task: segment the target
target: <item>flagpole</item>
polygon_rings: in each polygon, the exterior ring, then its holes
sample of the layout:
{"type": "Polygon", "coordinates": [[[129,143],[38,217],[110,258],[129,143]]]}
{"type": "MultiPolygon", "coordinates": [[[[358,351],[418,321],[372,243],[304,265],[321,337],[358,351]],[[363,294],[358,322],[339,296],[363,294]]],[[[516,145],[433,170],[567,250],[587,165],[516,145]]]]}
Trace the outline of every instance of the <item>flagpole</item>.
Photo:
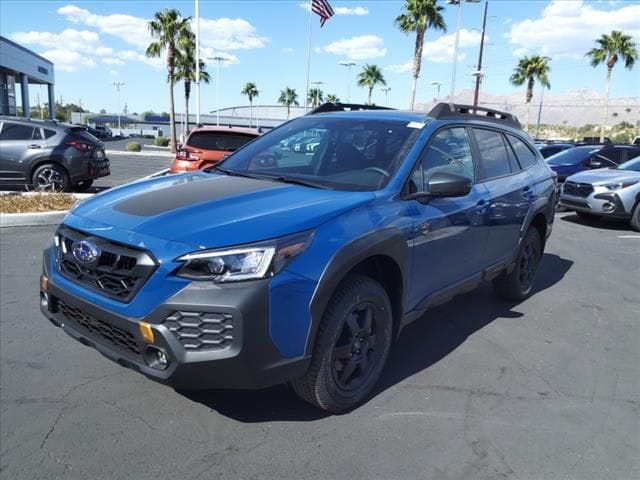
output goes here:
{"type": "MultiPolygon", "coordinates": [[[[200,124],[200,115],[201,111],[200,102],[200,60],[199,41],[200,31],[199,4],[199,0],[195,0],[195,13],[196,21],[195,44],[196,56],[196,73],[195,78],[196,82],[196,124],[200,124]]],[[[187,117],[187,129],[188,131],[189,120],[187,117]]]]}
{"type": "Polygon", "coordinates": [[[309,10],[308,33],[308,53],[307,57],[306,78],[306,88],[304,100],[304,108],[305,114],[307,111],[307,104],[309,88],[310,72],[311,47],[312,22],[312,0],[309,0],[309,10]]]}

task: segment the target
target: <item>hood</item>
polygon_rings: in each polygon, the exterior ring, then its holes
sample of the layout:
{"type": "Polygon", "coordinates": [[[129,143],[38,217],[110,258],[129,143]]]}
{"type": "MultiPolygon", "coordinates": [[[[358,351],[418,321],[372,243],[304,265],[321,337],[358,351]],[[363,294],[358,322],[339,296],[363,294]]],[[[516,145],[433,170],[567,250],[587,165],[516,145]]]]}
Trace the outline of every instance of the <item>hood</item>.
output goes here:
{"type": "Polygon", "coordinates": [[[588,170],[577,173],[568,178],[566,180],[578,183],[586,183],[595,185],[600,184],[607,184],[615,182],[634,181],[640,181],[640,172],[628,170],[622,170],[601,168],[603,169],[588,170]]]}
{"type": "Polygon", "coordinates": [[[109,190],[79,204],[72,213],[79,217],[144,235],[187,244],[199,248],[212,248],[256,242],[314,228],[333,217],[371,201],[375,196],[369,192],[346,192],[318,189],[273,181],[196,172],[191,174],[171,175],[150,180],[144,180],[109,190]]]}

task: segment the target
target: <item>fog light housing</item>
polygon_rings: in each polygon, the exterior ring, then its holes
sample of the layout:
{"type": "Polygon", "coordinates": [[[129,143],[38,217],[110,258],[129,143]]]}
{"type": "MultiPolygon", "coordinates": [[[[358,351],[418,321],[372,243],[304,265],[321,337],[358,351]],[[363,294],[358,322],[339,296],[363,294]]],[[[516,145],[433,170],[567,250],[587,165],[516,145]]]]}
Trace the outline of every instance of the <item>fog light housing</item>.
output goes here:
{"type": "Polygon", "coordinates": [[[43,309],[49,310],[49,298],[47,293],[43,292],[41,292],[40,295],[40,304],[43,309]]]}
{"type": "Polygon", "coordinates": [[[608,203],[604,203],[602,207],[604,212],[611,212],[615,210],[615,205],[611,204],[613,203],[606,202],[608,203]]]}
{"type": "Polygon", "coordinates": [[[166,370],[170,363],[170,360],[168,355],[164,349],[154,346],[147,346],[144,352],[144,357],[146,364],[152,368],[159,370],[166,370]]]}

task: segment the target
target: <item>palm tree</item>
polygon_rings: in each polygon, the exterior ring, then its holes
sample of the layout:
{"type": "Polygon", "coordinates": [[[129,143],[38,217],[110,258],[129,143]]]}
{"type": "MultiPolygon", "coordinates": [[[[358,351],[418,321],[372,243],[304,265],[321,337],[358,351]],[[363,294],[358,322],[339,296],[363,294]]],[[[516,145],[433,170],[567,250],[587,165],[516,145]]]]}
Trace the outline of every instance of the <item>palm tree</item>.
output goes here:
{"type": "Polygon", "coordinates": [[[324,101],[324,93],[321,89],[317,88],[311,88],[308,93],[308,102],[310,102],[311,103],[313,108],[317,107],[318,105],[324,101]]]}
{"type": "Polygon", "coordinates": [[[363,68],[362,72],[359,73],[358,78],[358,85],[362,87],[368,87],[368,104],[371,105],[372,103],[371,97],[373,88],[378,84],[386,86],[386,82],[379,68],[375,65],[366,64],[363,68]]]}
{"type": "Polygon", "coordinates": [[[425,33],[428,28],[432,28],[436,30],[446,31],[446,25],[442,16],[441,12],[444,8],[436,3],[436,0],[405,0],[402,12],[395,20],[395,24],[403,33],[408,34],[412,32],[416,33],[413,64],[413,81],[409,108],[413,111],[417,85],[417,81],[420,74],[424,37],[425,33]]]}
{"type": "Polygon", "coordinates": [[[281,91],[278,101],[282,105],[287,107],[287,119],[289,119],[290,113],[290,106],[292,105],[299,106],[298,96],[295,90],[288,87],[284,87],[286,88],[281,91]]]}
{"type": "MultiPolygon", "coordinates": [[[[185,112],[186,122],[184,135],[186,136],[189,131],[189,102],[191,90],[191,84],[196,82],[195,37],[191,31],[186,31],[183,36],[179,38],[176,51],[174,82],[182,80],[184,84],[185,112]]],[[[210,76],[205,70],[205,63],[200,59],[200,80],[206,83],[210,83],[210,76]]]]}
{"type": "Polygon", "coordinates": [[[527,131],[529,130],[530,108],[536,78],[544,87],[550,88],[550,84],[548,76],[550,70],[549,63],[550,58],[542,56],[536,55],[530,57],[526,56],[520,59],[517,66],[510,78],[510,82],[517,87],[527,83],[526,94],[527,114],[526,121],[527,131]]]}
{"type": "Polygon", "coordinates": [[[240,93],[247,96],[250,103],[250,128],[252,125],[252,119],[253,113],[252,106],[254,98],[259,97],[259,92],[255,83],[253,82],[247,82],[243,88],[240,93]]]}
{"type": "Polygon", "coordinates": [[[148,26],[151,36],[157,40],[149,44],[146,50],[146,55],[153,58],[160,57],[163,50],[166,50],[168,76],[170,100],[170,144],[172,152],[176,153],[176,135],[174,94],[173,90],[175,77],[174,77],[177,44],[179,39],[184,36],[189,29],[189,25],[190,17],[183,18],[177,10],[173,9],[165,9],[154,14],[153,20],[148,22],[148,26]]]}
{"type": "Polygon", "coordinates": [[[328,94],[326,98],[326,101],[330,103],[339,103],[340,99],[334,94],[328,94]]]}
{"type": "Polygon", "coordinates": [[[596,42],[599,46],[591,49],[584,55],[590,58],[591,67],[595,67],[605,62],[607,66],[607,73],[605,89],[605,96],[603,116],[600,135],[600,142],[604,141],[608,108],[610,85],[612,70],[620,58],[625,61],[625,67],[631,71],[635,62],[638,58],[638,52],[636,45],[631,36],[624,34],[623,32],[613,30],[610,35],[603,34],[596,42]]]}

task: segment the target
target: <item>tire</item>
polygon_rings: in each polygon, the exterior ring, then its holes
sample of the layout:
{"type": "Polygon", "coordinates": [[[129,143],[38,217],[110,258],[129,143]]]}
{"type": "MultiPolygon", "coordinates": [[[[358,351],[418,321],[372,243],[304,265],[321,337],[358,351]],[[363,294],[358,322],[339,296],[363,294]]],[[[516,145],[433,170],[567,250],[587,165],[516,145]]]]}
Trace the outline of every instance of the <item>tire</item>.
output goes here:
{"type": "Polygon", "coordinates": [[[634,209],[629,223],[630,223],[631,228],[636,231],[640,232],[640,202],[638,202],[634,209]]]}
{"type": "Polygon", "coordinates": [[[373,390],[381,374],[389,353],[393,329],[393,322],[391,306],[387,293],[379,283],[366,276],[350,275],[337,288],[326,307],[317,335],[310,368],[303,377],[292,382],[292,386],[297,395],[311,404],[332,413],[340,413],[352,409],[365,399],[373,390]]]}
{"type": "Polygon", "coordinates": [[[32,176],[32,184],[35,190],[66,192],[70,191],[70,184],[68,175],[64,168],[56,164],[41,164],[34,172],[32,176]]]}
{"type": "Polygon", "coordinates": [[[497,294],[504,299],[512,301],[521,301],[526,299],[532,294],[535,277],[541,256],[541,246],[540,235],[538,231],[535,227],[530,227],[524,237],[521,243],[513,270],[509,273],[505,273],[497,277],[493,281],[493,285],[497,294]]]}
{"type": "Polygon", "coordinates": [[[80,182],[75,185],[74,186],[74,190],[78,192],[85,192],[93,185],[94,181],[93,179],[90,179],[80,182]]]}

